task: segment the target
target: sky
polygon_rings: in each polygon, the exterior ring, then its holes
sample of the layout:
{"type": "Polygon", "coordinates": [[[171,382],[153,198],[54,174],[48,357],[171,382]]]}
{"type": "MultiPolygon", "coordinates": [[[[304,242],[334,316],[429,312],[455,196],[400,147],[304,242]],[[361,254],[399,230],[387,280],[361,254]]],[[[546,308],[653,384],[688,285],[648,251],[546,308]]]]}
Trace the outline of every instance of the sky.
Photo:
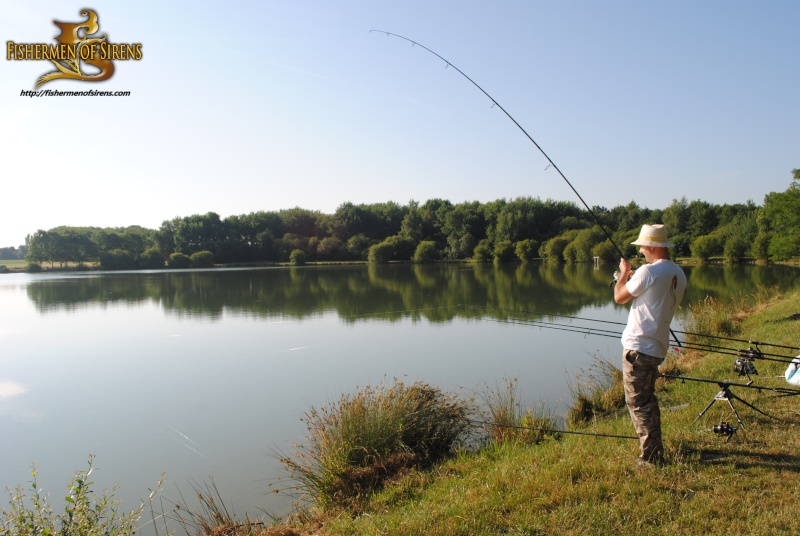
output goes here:
{"type": "Polygon", "coordinates": [[[299,207],[331,214],[343,203],[409,202],[440,198],[454,203],[530,197],[572,202],[581,207],[580,200],[537,148],[498,107],[457,71],[426,50],[376,30],[399,34],[437,52],[481,86],[542,148],[590,206],[614,207],[632,202],[651,209],[666,208],[676,199],[762,204],[765,194],[788,189],[794,168],[800,168],[800,42],[797,38],[800,1],[680,0],[669,2],[615,1],[340,0],[135,2],[3,0],[0,4],[0,37],[3,42],[54,44],[59,31],[52,21],[79,23],[83,7],[98,13],[99,31],[110,43],[142,43],[140,61],[114,61],[114,76],[100,83],[56,79],[38,88],[65,91],[130,91],[127,97],[27,97],[41,75],[54,70],[51,62],[1,60],[0,74],[0,247],[20,246],[29,234],[61,225],[107,227],[138,225],[155,229],[171,218],[214,212],[223,217],[299,207]]]}

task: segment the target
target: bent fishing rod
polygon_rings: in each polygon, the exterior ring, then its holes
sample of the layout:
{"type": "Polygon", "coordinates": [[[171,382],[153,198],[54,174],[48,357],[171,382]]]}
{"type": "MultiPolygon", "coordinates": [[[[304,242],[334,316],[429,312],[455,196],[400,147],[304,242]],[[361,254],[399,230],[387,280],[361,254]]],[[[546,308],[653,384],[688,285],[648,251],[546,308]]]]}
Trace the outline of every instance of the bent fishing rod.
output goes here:
{"type": "Polygon", "coordinates": [[[489,94],[479,85],[451,62],[427,47],[413,40],[394,33],[381,30],[370,30],[370,33],[375,32],[384,34],[388,37],[393,36],[409,42],[414,46],[418,46],[422,48],[445,62],[446,66],[453,68],[477,88],[497,107],[509,118],[542,154],[575,194],[603,232],[608,240],[613,245],[620,257],[624,257],[625,255],[613,240],[611,236],[594,212],[559,168],[541,147],[523,127],[489,94]]]}
{"type": "MultiPolygon", "coordinates": [[[[624,254],[614,241],[610,234],[598,217],[564,174],[536,141],[532,137],[513,117],[504,107],[478,84],[451,62],[429,48],[413,40],[395,33],[381,30],[370,30],[370,33],[375,32],[384,34],[388,37],[393,36],[411,43],[414,46],[418,46],[445,62],[446,67],[452,67],[460,74],[478,89],[497,107],[509,118],[540,152],[557,172],[575,194],[592,217],[621,258],[625,258],[624,254]]],[[[673,333],[673,338],[680,347],[681,343],[673,333]]]]}

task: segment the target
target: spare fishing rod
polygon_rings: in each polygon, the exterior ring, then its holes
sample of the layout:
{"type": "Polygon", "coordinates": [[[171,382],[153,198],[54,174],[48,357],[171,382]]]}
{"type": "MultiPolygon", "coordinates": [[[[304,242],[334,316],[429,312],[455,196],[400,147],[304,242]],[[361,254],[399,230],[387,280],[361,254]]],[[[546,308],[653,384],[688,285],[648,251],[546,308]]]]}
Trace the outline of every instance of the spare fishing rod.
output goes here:
{"type": "MultiPolygon", "coordinates": [[[[795,357],[775,353],[765,352],[760,349],[759,345],[771,346],[781,348],[794,349],[795,347],[766,343],[757,341],[679,331],[672,333],[679,333],[712,339],[728,340],[730,341],[748,343],[748,348],[744,350],[706,343],[681,341],[680,350],[689,350],[708,351],[725,355],[740,356],[744,353],[751,358],[790,364],[795,357]]],[[[526,316],[537,314],[542,316],[563,318],[586,322],[593,322],[621,326],[626,326],[624,322],[597,319],[552,313],[536,313],[532,311],[507,309],[486,306],[464,305],[458,305],[461,307],[489,311],[494,311],[526,316]]],[[[621,336],[621,332],[571,325],[560,329],[567,331],[573,331],[588,334],[595,334],[603,336],[621,336]]],[[[509,323],[539,327],[564,326],[547,322],[543,320],[510,320],[509,323]]]]}
{"type": "Polygon", "coordinates": [[[598,437],[624,439],[639,439],[639,436],[630,436],[609,434],[588,432],[575,431],[559,429],[553,429],[500,423],[478,420],[472,420],[468,419],[467,421],[473,424],[488,426],[508,428],[524,430],[537,431],[545,433],[582,435],[598,437]]]}

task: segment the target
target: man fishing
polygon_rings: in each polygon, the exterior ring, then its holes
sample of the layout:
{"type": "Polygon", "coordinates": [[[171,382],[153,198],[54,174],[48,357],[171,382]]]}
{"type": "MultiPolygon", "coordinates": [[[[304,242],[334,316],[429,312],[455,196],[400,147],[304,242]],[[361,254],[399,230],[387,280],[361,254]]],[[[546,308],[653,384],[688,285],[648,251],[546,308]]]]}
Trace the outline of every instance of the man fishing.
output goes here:
{"type": "Polygon", "coordinates": [[[659,374],[658,367],[665,360],[669,347],[670,323],[682,299],[686,285],[686,278],[683,270],[670,259],[669,248],[675,245],[667,240],[667,228],[663,224],[643,225],[637,240],[631,243],[638,246],[647,263],[634,271],[629,261],[622,257],[619,264],[620,274],[614,288],[614,301],[619,304],[631,303],[628,321],[621,340],[624,349],[622,363],[624,388],[626,403],[640,442],[641,453],[637,461],[639,467],[650,467],[663,461],[664,452],[661,433],[660,410],[655,393],[655,384],[659,374]]]}

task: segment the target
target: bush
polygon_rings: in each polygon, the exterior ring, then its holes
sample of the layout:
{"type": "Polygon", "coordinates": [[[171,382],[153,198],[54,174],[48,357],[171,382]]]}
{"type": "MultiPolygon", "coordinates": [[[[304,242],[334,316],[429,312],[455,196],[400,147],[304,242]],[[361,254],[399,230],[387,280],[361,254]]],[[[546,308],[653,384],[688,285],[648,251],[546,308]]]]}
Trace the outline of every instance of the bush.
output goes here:
{"type": "Polygon", "coordinates": [[[290,264],[297,266],[301,266],[306,264],[306,255],[304,251],[300,249],[295,249],[291,251],[289,258],[290,264]]]}
{"type": "Polygon", "coordinates": [[[176,252],[171,254],[168,259],[167,263],[170,268],[189,268],[191,264],[191,258],[183,253],[176,252]]]}
{"type": "Polygon", "coordinates": [[[194,268],[208,268],[213,267],[214,261],[213,254],[209,251],[200,251],[194,253],[190,256],[191,266],[194,268]]]}
{"type": "Polygon", "coordinates": [[[375,264],[384,264],[389,262],[394,255],[395,249],[393,244],[386,241],[374,245],[369,248],[368,261],[375,264]]]}
{"type": "Polygon", "coordinates": [[[473,257],[476,261],[481,262],[488,262],[492,257],[492,253],[487,240],[481,240],[481,242],[474,248],[473,253],[473,257]]]}
{"type": "Polygon", "coordinates": [[[532,261],[537,257],[539,244],[538,242],[532,239],[527,239],[517,242],[515,248],[515,254],[521,261],[526,263],[532,261]]]}
{"type": "Polygon", "coordinates": [[[422,241],[417,246],[412,259],[416,263],[427,263],[432,262],[438,258],[438,250],[434,241],[422,241]]]}
{"type": "Polygon", "coordinates": [[[727,242],[725,243],[723,253],[725,261],[731,264],[737,264],[742,262],[747,255],[751,244],[745,237],[735,236],[729,238],[727,242]]]}
{"type": "Polygon", "coordinates": [[[149,269],[156,269],[164,267],[164,258],[158,248],[149,248],[142,253],[137,259],[137,263],[140,268],[149,269]]]}
{"type": "Polygon", "coordinates": [[[412,238],[397,236],[389,236],[384,242],[392,245],[394,253],[392,258],[396,260],[401,260],[406,261],[412,258],[415,251],[415,242],[412,238]]]}
{"type": "Polygon", "coordinates": [[[517,383],[518,379],[505,380],[505,386],[499,386],[493,390],[487,386],[480,394],[485,406],[485,428],[489,440],[498,445],[508,442],[517,442],[525,444],[536,444],[549,437],[559,437],[556,431],[557,423],[555,418],[546,414],[543,407],[534,408],[526,407],[519,399],[517,383]]]}
{"type": "Polygon", "coordinates": [[[128,251],[119,249],[114,249],[100,255],[99,263],[101,268],[107,270],[128,270],[136,268],[136,264],[134,258],[128,251]]]}
{"type": "Polygon", "coordinates": [[[29,273],[38,273],[42,272],[42,268],[41,264],[34,262],[29,262],[26,266],[25,271],[29,273]]]}
{"type": "Polygon", "coordinates": [[[30,490],[32,494],[29,505],[23,488],[19,485],[13,490],[9,489],[10,501],[10,511],[0,507],[0,522],[4,535],[14,536],[43,535],[75,536],[100,535],[129,536],[135,533],[142,512],[146,503],[150,503],[162,485],[159,481],[155,491],[151,490],[147,501],[143,501],[139,507],[127,513],[119,512],[121,500],[114,498],[115,489],[108,493],[105,489],[100,497],[91,488],[93,483],[88,480],[93,470],[92,465],[93,457],[89,456],[88,470],[76,472],[69,483],[69,494],[65,499],[66,503],[63,514],[53,513],[53,507],[48,502],[49,495],[43,495],[43,491],[39,484],[37,471],[35,465],[31,472],[33,479],[30,490]]]}
{"type": "Polygon", "coordinates": [[[555,262],[561,262],[564,258],[564,250],[570,242],[570,240],[562,236],[557,236],[543,243],[539,250],[540,257],[546,261],[555,262]]]}
{"type": "Polygon", "coordinates": [[[508,240],[503,240],[498,242],[495,246],[494,251],[494,259],[499,262],[508,262],[512,260],[514,256],[514,248],[512,242],[508,240]]]}
{"type": "Polygon", "coordinates": [[[299,488],[319,506],[337,506],[354,507],[372,490],[380,488],[387,479],[412,466],[427,466],[451,454],[468,437],[471,426],[469,418],[472,412],[471,405],[424,383],[409,385],[396,381],[391,386],[375,388],[367,387],[352,395],[343,395],[338,402],[320,409],[312,408],[303,415],[308,430],[307,444],[298,446],[293,454],[279,457],[286,471],[299,488]]]}
{"type": "Polygon", "coordinates": [[[702,262],[706,262],[713,256],[720,255],[723,251],[723,241],[717,236],[712,234],[698,237],[692,242],[691,246],[692,256],[698,259],[702,262]]]}

